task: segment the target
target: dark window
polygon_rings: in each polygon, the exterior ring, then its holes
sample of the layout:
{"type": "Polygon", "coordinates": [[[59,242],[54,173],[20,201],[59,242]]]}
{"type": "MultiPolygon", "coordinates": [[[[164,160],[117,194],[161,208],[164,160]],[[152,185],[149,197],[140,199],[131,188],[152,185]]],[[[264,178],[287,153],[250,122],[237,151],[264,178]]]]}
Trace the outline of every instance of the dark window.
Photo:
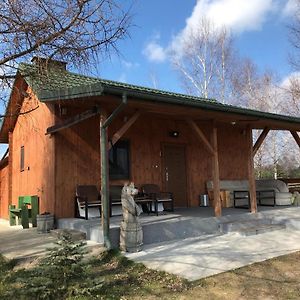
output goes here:
{"type": "Polygon", "coordinates": [[[24,171],[24,146],[21,146],[20,157],[20,171],[24,171]]]}
{"type": "Polygon", "coordinates": [[[111,179],[129,179],[130,175],[129,148],[129,141],[119,141],[110,149],[109,154],[109,175],[111,179]]]}

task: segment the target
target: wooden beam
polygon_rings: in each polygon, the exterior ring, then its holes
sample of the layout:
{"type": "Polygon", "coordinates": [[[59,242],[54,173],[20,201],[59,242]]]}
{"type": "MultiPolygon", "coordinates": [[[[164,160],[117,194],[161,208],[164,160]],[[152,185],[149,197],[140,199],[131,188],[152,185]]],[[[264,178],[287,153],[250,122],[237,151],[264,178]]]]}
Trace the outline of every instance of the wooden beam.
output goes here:
{"type": "Polygon", "coordinates": [[[138,110],[137,113],[136,111],[127,122],[114,134],[109,144],[108,149],[110,149],[125,133],[135,122],[139,117],[141,114],[138,110]]]}
{"type": "Polygon", "coordinates": [[[297,132],[295,131],[290,131],[290,132],[292,135],[294,139],[300,148],[300,138],[297,132]]]}
{"type": "Polygon", "coordinates": [[[74,125],[99,114],[100,113],[100,109],[97,107],[93,107],[95,108],[86,111],[70,118],[66,120],[61,124],[59,124],[52,126],[48,128],[47,129],[46,135],[51,134],[52,134],[61,130],[64,129],[68,128],[74,125]]]}
{"type": "Polygon", "coordinates": [[[247,166],[248,170],[249,193],[250,199],[250,207],[251,213],[256,213],[257,211],[256,187],[254,168],[254,160],[253,145],[253,141],[252,128],[248,125],[246,132],[247,139],[248,145],[248,162],[247,166]]]}
{"type": "Polygon", "coordinates": [[[217,133],[217,129],[214,125],[211,136],[211,140],[213,147],[212,165],[213,183],[213,192],[215,205],[214,209],[216,217],[220,217],[222,214],[222,210],[220,194],[220,189],[219,168],[218,154],[217,133]]]}
{"type": "Polygon", "coordinates": [[[200,139],[204,144],[206,147],[208,151],[211,155],[214,155],[215,153],[214,149],[207,139],[203,132],[193,120],[186,120],[186,121],[190,126],[196,133],[200,139]]]}
{"type": "Polygon", "coordinates": [[[122,101],[112,113],[108,116],[103,125],[103,127],[107,128],[112,122],[121,111],[123,111],[124,107],[126,106],[128,101],[127,99],[127,95],[128,94],[124,93],[122,95],[122,101]]]}
{"type": "Polygon", "coordinates": [[[267,135],[270,130],[270,129],[266,127],[262,132],[255,143],[253,147],[253,156],[255,156],[255,155],[261,146],[267,135]]]}

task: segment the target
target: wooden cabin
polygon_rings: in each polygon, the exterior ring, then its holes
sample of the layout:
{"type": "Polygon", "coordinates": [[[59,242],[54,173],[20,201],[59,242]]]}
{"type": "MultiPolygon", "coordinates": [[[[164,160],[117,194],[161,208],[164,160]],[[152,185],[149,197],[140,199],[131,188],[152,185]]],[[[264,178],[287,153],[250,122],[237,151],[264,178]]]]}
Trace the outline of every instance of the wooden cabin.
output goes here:
{"type": "MultiPolygon", "coordinates": [[[[31,64],[21,64],[14,84],[0,132],[0,142],[9,144],[9,154],[0,164],[0,218],[8,218],[8,205],[17,203],[18,195],[38,195],[40,199],[40,212],[52,212],[56,218],[67,217],[74,217],[75,205],[74,197],[76,184],[94,184],[102,191],[102,197],[106,202],[109,185],[120,184],[131,180],[137,185],[152,183],[158,184],[162,190],[173,192],[175,200],[175,207],[193,207],[199,205],[199,195],[207,193],[205,182],[213,179],[215,199],[219,199],[219,180],[248,179],[250,184],[251,211],[256,212],[255,185],[253,158],[269,130],[286,130],[291,132],[299,145],[300,118],[296,118],[257,111],[222,104],[214,100],[206,99],[75,74],[67,71],[65,64],[53,61],[47,64],[42,60],[36,60],[31,64]],[[253,146],[252,129],[263,129],[260,137],[253,146]]],[[[220,200],[215,207],[216,217],[221,215],[220,200]]]]}

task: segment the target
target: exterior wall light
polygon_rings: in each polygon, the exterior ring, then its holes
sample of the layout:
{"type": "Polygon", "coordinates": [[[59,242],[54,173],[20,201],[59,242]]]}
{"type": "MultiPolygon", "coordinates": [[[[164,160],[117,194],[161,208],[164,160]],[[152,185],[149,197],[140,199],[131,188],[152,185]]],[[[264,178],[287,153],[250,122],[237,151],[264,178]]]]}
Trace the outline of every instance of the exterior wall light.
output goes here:
{"type": "Polygon", "coordinates": [[[177,131],[170,131],[169,134],[170,137],[175,137],[176,139],[179,135],[179,132],[177,131]]]}

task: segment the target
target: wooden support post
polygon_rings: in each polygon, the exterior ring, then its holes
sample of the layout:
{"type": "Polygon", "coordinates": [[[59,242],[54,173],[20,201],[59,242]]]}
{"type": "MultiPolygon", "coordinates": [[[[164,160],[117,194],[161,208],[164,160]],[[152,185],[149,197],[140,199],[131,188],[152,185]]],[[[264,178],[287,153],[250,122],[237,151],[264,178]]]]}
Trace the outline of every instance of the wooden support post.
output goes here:
{"type": "Polygon", "coordinates": [[[266,127],[262,132],[255,143],[255,145],[253,147],[253,156],[255,156],[255,155],[259,149],[266,137],[269,131],[270,131],[269,128],[266,127]]]}
{"type": "Polygon", "coordinates": [[[300,138],[297,132],[295,131],[290,131],[290,132],[292,135],[294,139],[300,148],[300,138]]]}
{"type": "Polygon", "coordinates": [[[137,120],[141,113],[138,110],[118,131],[114,134],[108,147],[110,147],[107,149],[110,149],[125,133],[134,123],[137,120]]]}
{"type": "Polygon", "coordinates": [[[253,141],[252,128],[248,125],[246,132],[247,132],[246,137],[247,135],[248,149],[248,162],[247,166],[248,170],[249,192],[250,198],[250,207],[251,213],[256,213],[257,211],[256,187],[254,168],[254,160],[253,145],[253,141]]]}
{"type": "Polygon", "coordinates": [[[101,192],[102,214],[102,225],[103,229],[104,245],[107,249],[111,249],[110,232],[109,233],[110,225],[109,200],[109,179],[108,156],[107,129],[104,125],[106,120],[106,116],[105,112],[101,112],[100,119],[100,154],[101,158],[100,162],[101,166],[101,192]]]}
{"type": "Polygon", "coordinates": [[[101,157],[100,161],[101,167],[101,191],[102,213],[102,225],[103,229],[104,245],[107,249],[111,249],[110,228],[110,213],[109,184],[109,175],[108,152],[108,136],[107,129],[108,127],[116,117],[124,108],[127,104],[127,95],[124,93],[122,96],[122,101],[118,107],[107,117],[107,113],[103,110],[101,110],[100,119],[100,153],[101,157]]]}
{"type": "Polygon", "coordinates": [[[220,188],[219,169],[218,152],[217,133],[217,129],[214,124],[211,137],[211,143],[213,146],[213,150],[214,152],[212,158],[212,164],[213,184],[213,192],[215,205],[214,209],[216,217],[220,217],[222,214],[222,209],[220,195],[220,188]]]}
{"type": "Polygon", "coordinates": [[[210,154],[214,155],[214,149],[212,145],[211,145],[202,131],[195,122],[196,121],[190,120],[186,120],[186,121],[195,132],[200,139],[204,144],[206,148],[210,154]]]}

